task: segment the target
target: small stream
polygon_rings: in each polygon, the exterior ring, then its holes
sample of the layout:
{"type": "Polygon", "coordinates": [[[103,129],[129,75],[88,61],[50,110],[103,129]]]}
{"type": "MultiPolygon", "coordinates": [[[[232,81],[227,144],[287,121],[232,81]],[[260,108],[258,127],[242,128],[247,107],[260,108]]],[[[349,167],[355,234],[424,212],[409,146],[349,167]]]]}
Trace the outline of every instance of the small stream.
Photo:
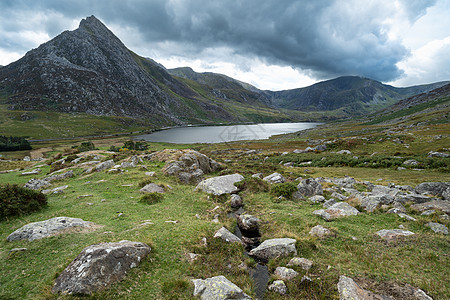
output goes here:
{"type": "MultiPolygon", "coordinates": [[[[254,289],[256,296],[258,300],[263,300],[265,292],[266,291],[270,276],[267,266],[261,262],[257,262],[255,267],[250,269],[250,275],[254,283],[254,289]]],[[[250,240],[252,241],[251,245],[247,245],[245,249],[244,255],[248,256],[248,252],[257,247],[260,243],[260,234],[259,230],[255,231],[245,231],[240,229],[238,225],[236,225],[234,234],[241,239],[250,240]]],[[[245,212],[241,206],[239,209],[227,215],[231,218],[237,219],[237,216],[245,212]]]]}

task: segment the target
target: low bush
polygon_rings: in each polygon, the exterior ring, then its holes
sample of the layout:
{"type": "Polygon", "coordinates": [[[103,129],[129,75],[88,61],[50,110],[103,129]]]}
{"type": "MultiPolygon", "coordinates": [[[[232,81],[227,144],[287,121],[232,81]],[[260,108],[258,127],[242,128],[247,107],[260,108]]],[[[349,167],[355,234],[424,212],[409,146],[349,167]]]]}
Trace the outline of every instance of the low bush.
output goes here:
{"type": "Polygon", "coordinates": [[[78,148],[80,151],[80,152],[84,152],[92,150],[95,150],[95,145],[90,141],[85,141],[87,142],[82,142],[78,148]]]}
{"type": "Polygon", "coordinates": [[[292,197],[293,193],[297,191],[297,187],[294,183],[290,182],[284,182],[286,183],[281,183],[272,185],[270,189],[270,194],[275,197],[277,197],[277,198],[281,196],[287,199],[292,199],[292,197]]]}
{"type": "Polygon", "coordinates": [[[17,185],[12,185],[8,184],[4,186],[0,186],[0,220],[4,220],[8,218],[8,217],[26,215],[39,210],[47,206],[47,199],[46,195],[36,191],[21,187],[17,185]]]}
{"type": "Polygon", "coordinates": [[[160,202],[161,202],[164,197],[163,194],[155,192],[151,193],[148,193],[143,195],[141,198],[140,202],[147,204],[154,204],[160,202]]]}
{"type": "Polygon", "coordinates": [[[255,177],[249,177],[251,178],[246,178],[243,180],[234,184],[237,187],[242,190],[246,190],[246,191],[254,193],[259,192],[268,192],[270,188],[269,189],[269,184],[265,181],[259,178],[255,177]]]}

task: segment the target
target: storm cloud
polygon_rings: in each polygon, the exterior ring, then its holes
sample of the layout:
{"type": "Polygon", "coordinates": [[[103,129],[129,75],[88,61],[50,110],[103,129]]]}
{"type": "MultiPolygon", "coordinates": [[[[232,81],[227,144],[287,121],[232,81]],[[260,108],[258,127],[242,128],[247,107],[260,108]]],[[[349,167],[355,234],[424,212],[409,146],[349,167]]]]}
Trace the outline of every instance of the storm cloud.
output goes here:
{"type": "Polygon", "coordinates": [[[208,60],[207,58],[222,55],[222,61],[228,61],[245,70],[247,66],[242,58],[260,61],[268,65],[287,66],[300,70],[317,79],[322,79],[345,75],[359,75],[386,82],[400,78],[404,72],[397,66],[399,62],[411,56],[411,52],[398,37],[390,35],[395,20],[401,18],[402,22],[413,23],[425,13],[437,1],[409,0],[398,1],[311,0],[207,0],[123,0],[91,1],[42,0],[26,1],[8,0],[1,2],[0,44],[3,49],[29,50],[34,38],[22,33],[33,32],[43,39],[45,34],[50,38],[67,29],[72,29],[81,18],[94,14],[124,40],[125,44],[140,54],[154,54],[159,57],[181,57],[208,60]]]}

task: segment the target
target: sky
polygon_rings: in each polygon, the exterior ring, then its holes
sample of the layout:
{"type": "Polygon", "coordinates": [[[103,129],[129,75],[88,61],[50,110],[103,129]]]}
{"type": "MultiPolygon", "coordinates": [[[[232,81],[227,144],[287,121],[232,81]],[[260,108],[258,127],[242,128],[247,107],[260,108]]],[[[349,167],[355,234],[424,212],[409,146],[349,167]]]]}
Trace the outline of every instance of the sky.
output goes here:
{"type": "Polygon", "coordinates": [[[227,75],[266,90],[282,90],[308,86],[317,82],[347,75],[362,76],[400,87],[450,80],[450,0],[180,0],[0,0],[0,65],[6,65],[21,58],[26,52],[51,39],[63,31],[76,29],[81,19],[94,15],[100,20],[132,50],[142,56],[149,57],[169,68],[189,66],[198,72],[214,72],[227,75]]]}

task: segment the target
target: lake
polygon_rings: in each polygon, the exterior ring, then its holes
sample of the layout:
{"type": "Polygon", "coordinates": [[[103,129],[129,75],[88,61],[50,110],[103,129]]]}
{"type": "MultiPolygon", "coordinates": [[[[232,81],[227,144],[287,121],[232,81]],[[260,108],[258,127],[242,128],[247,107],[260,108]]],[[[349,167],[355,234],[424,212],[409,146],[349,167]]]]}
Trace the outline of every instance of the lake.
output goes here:
{"type": "Polygon", "coordinates": [[[143,140],[153,142],[163,142],[183,144],[198,143],[217,143],[244,140],[255,140],[266,139],[273,135],[291,133],[316,127],[323,123],[307,122],[300,123],[267,123],[248,125],[216,126],[186,127],[174,128],[163,130],[153,133],[136,136],[135,140],[143,140]]]}

